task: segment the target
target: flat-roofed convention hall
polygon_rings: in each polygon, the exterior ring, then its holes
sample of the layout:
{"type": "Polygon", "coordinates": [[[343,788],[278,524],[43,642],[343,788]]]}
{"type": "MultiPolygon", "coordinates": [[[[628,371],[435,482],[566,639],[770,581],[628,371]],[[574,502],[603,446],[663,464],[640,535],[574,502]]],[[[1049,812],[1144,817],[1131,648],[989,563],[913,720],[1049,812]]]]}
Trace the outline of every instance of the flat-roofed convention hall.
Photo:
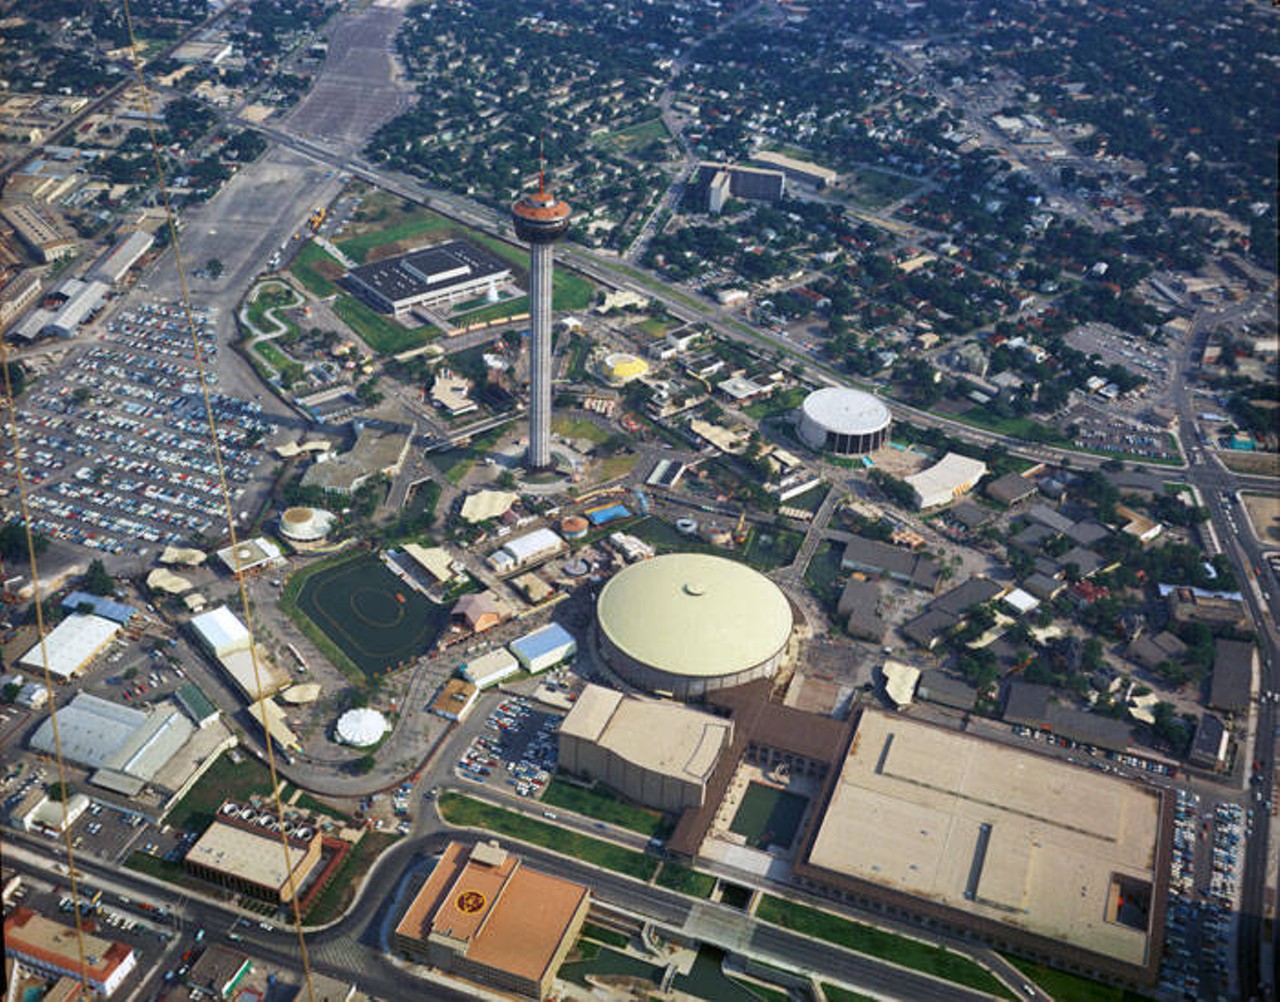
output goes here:
{"type": "Polygon", "coordinates": [[[814,450],[831,452],[840,455],[858,455],[870,453],[882,447],[888,439],[891,417],[888,407],[879,399],[863,391],[844,387],[826,387],[809,394],[801,405],[797,432],[802,441],[814,450]]]}
{"type": "Polygon", "coordinates": [[[877,710],[864,710],[797,877],[855,902],[882,902],[916,917],[942,921],[994,944],[1125,983],[1152,983],[1158,968],[1169,865],[1170,808],[1163,791],[985,739],[877,710]]]}
{"type": "Polygon", "coordinates": [[[696,699],[712,691],[771,676],[783,660],[794,623],[789,600],[772,581],[744,564],[708,554],[674,553],[630,565],[619,572],[602,588],[597,605],[600,647],[608,665],[626,681],[649,691],[682,699],[696,699]]]}
{"type": "Polygon", "coordinates": [[[631,800],[664,811],[673,812],[704,805],[707,784],[723,751],[732,743],[733,721],[665,700],[634,697],[597,685],[586,685],[558,731],[558,756],[560,768],[586,779],[602,782],[631,800]]]}
{"type": "Polygon", "coordinates": [[[550,998],[556,974],[586,921],[591,896],[586,886],[530,868],[495,842],[481,842],[470,847],[455,841],[447,846],[395,929],[395,945],[402,954],[453,975],[526,998],[550,998]]]}
{"type": "Polygon", "coordinates": [[[484,294],[511,277],[509,266],[484,250],[462,241],[455,240],[418,249],[409,253],[360,266],[347,273],[346,281],[352,290],[381,312],[401,315],[419,306],[430,307],[484,294]]]}

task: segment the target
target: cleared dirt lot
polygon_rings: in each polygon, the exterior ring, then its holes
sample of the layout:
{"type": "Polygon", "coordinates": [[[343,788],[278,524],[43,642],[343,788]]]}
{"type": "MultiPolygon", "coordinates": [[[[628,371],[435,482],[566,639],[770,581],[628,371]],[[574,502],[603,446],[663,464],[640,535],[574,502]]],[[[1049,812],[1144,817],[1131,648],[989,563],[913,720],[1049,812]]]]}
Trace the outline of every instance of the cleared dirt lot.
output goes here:
{"type": "Polygon", "coordinates": [[[1242,496],[1255,532],[1259,539],[1268,544],[1280,545],[1280,496],[1245,493],[1242,496]]]}

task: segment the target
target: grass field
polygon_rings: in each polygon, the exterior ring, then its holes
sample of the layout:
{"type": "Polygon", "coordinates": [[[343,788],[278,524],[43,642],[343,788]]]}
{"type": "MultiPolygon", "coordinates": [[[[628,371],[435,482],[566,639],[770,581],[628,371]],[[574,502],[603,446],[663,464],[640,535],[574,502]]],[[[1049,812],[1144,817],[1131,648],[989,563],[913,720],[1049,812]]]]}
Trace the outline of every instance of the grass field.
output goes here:
{"type": "Polygon", "coordinates": [[[519,295],[503,301],[491,304],[460,317],[455,318],[456,326],[469,326],[481,323],[491,323],[528,314],[530,309],[528,295],[519,295]]]}
{"type": "Polygon", "coordinates": [[[611,792],[602,788],[588,789],[570,783],[562,779],[553,779],[541,799],[542,804],[557,807],[626,828],[648,836],[664,834],[671,828],[660,813],[624,802],[611,792]]]}
{"type": "Polygon", "coordinates": [[[602,443],[610,437],[610,433],[590,420],[569,417],[561,414],[552,416],[552,429],[555,433],[567,438],[576,439],[585,439],[596,444],[602,443]]]}
{"type": "Polygon", "coordinates": [[[751,781],[730,826],[730,830],[745,837],[750,845],[761,849],[776,844],[788,849],[793,842],[808,801],[806,797],[751,781]]]}
{"type": "Polygon", "coordinates": [[[414,214],[398,222],[383,228],[371,229],[335,242],[340,250],[351,259],[359,263],[364,263],[373,249],[388,244],[449,230],[454,226],[450,221],[433,213],[423,212],[414,214]]]}
{"type": "Polygon", "coordinates": [[[1145,996],[1117,986],[1108,985],[1050,967],[1005,954],[1005,958],[1042,989],[1056,999],[1074,1002],[1140,1002],[1145,996]]]}
{"type": "Polygon", "coordinates": [[[1015,997],[990,973],[968,958],[947,950],[770,895],[763,895],[755,912],[758,919],[871,956],[876,956],[935,977],[1009,999],[1015,997]]]}
{"type": "Polygon", "coordinates": [[[705,899],[710,897],[715,887],[715,877],[672,862],[664,862],[656,880],[657,884],[676,892],[705,899]]]}
{"type": "Polygon", "coordinates": [[[279,281],[268,281],[257,286],[245,312],[248,322],[255,331],[264,334],[273,334],[279,327],[290,333],[297,332],[298,327],[290,318],[279,315],[278,311],[303,304],[303,300],[293,288],[286,283],[279,281]]]}
{"type": "MultiPolygon", "coordinates": [[[[558,311],[583,310],[590,306],[594,298],[595,288],[591,282],[562,267],[553,270],[553,308],[558,311]]],[[[472,233],[467,237],[514,266],[528,270],[528,253],[520,248],[488,236],[472,233]]]]}
{"type": "Polygon", "coordinates": [[[308,925],[321,925],[338,918],[353,898],[360,881],[376,859],[397,840],[397,836],[384,833],[368,832],[350,853],[329,884],[314,902],[305,914],[308,925]]]}
{"type": "Polygon", "coordinates": [[[305,370],[301,364],[291,359],[270,341],[260,340],[254,343],[253,348],[281,377],[283,381],[290,383],[295,382],[303,377],[305,370]]]}
{"type": "Polygon", "coordinates": [[[607,144],[623,153],[628,153],[634,150],[643,148],[656,140],[660,141],[669,138],[669,134],[660,117],[654,117],[601,137],[602,144],[607,144]]]}
{"type": "Polygon", "coordinates": [[[384,355],[398,353],[424,344],[429,336],[422,330],[410,330],[378,313],[366,304],[353,296],[341,295],[333,302],[333,310],[351,330],[375,351],[384,355]]]}
{"type": "Polygon", "coordinates": [[[327,636],[368,677],[394,669],[427,651],[448,623],[448,609],[429,602],[424,596],[399,580],[373,555],[364,555],[324,569],[308,577],[297,596],[297,609],[327,636]]]}
{"type": "Polygon", "coordinates": [[[760,568],[773,569],[792,562],[795,558],[803,541],[802,535],[796,532],[765,526],[756,526],[751,529],[746,543],[742,551],[743,557],[747,563],[760,568]]]}
{"type": "Polygon", "coordinates": [[[879,208],[906,196],[920,186],[920,182],[868,168],[869,169],[856,169],[848,175],[853,183],[855,201],[870,208],[879,208]]]}
{"type": "Polygon", "coordinates": [[[824,609],[835,609],[840,593],[840,583],[842,572],[841,563],[843,552],[843,544],[828,542],[819,546],[804,572],[804,578],[807,585],[824,609]]]}
{"type": "Polygon", "coordinates": [[[333,280],[344,273],[343,266],[323,249],[312,241],[309,241],[300,248],[291,265],[291,272],[308,291],[319,297],[330,297],[339,291],[333,280]]]}
{"type": "Polygon", "coordinates": [[[1067,447],[1071,445],[1070,439],[1055,428],[1026,417],[1016,418],[995,415],[981,408],[975,407],[958,416],[956,420],[975,426],[1027,441],[1067,447]]]}
{"type": "Polygon", "coordinates": [[[562,829],[458,794],[446,793],[438,799],[439,808],[446,821],[454,825],[480,828],[500,835],[504,835],[536,845],[645,881],[652,877],[658,865],[656,860],[641,853],[562,829]]]}
{"type": "Polygon", "coordinates": [[[832,984],[823,982],[821,986],[824,994],[829,1002],[876,1002],[872,997],[832,984]]]}
{"type": "Polygon", "coordinates": [[[266,796],[272,793],[268,769],[256,759],[247,756],[239,763],[232,762],[228,754],[223,753],[173,809],[165,820],[178,830],[201,832],[211,823],[219,806],[228,799],[244,803],[254,794],[266,796]]]}
{"type": "Polygon", "coordinates": [[[1236,473],[1262,475],[1280,478],[1280,454],[1272,452],[1247,452],[1231,450],[1217,450],[1216,454],[1229,469],[1236,473]]]}

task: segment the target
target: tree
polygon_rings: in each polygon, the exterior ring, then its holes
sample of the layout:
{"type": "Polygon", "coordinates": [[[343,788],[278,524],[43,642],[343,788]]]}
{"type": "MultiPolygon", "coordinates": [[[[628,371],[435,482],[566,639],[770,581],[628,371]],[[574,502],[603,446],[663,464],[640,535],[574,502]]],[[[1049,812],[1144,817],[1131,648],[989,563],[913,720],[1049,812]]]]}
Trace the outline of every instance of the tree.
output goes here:
{"type": "Polygon", "coordinates": [[[217,257],[210,257],[205,264],[205,271],[212,280],[218,280],[223,274],[225,270],[224,264],[217,257]]]}
{"type": "Polygon", "coordinates": [[[353,767],[358,774],[367,775],[375,769],[377,764],[376,757],[372,752],[364,754],[354,762],[353,767]]]}
{"type": "Polygon", "coordinates": [[[74,792],[74,787],[70,784],[62,781],[58,781],[46,785],[46,792],[50,800],[55,801],[67,801],[74,792]]]}
{"type": "Polygon", "coordinates": [[[8,682],[0,692],[0,702],[6,705],[10,705],[14,703],[22,687],[20,683],[16,682],[8,682]]]}
{"type": "Polygon", "coordinates": [[[83,580],[83,588],[91,594],[101,596],[108,596],[113,594],[115,589],[115,583],[113,578],[107,571],[101,559],[95,558],[90,564],[83,580]]]}
{"type": "MultiPolygon", "coordinates": [[[[0,558],[9,561],[24,560],[28,558],[27,541],[27,531],[21,522],[10,522],[0,529],[0,558]]],[[[37,556],[48,547],[48,540],[41,534],[32,530],[32,545],[37,556]]]]}

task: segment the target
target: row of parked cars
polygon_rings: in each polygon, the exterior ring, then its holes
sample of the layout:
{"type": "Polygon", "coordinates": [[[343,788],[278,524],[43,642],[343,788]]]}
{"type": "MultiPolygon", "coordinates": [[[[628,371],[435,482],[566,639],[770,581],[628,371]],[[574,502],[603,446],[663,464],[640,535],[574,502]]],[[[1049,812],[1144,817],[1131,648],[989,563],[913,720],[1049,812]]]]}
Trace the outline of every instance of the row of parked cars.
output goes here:
{"type": "MultiPolygon", "coordinates": [[[[60,375],[24,399],[20,422],[31,435],[22,457],[0,446],[0,493],[8,489],[3,473],[13,472],[20,457],[27,482],[47,485],[31,497],[35,526],[44,534],[108,552],[122,552],[133,541],[170,544],[205,529],[223,513],[218,468],[210,453],[208,426],[196,371],[185,360],[192,355],[185,321],[176,321],[170,307],[148,303],[108,324],[107,344],[96,345],[80,354],[60,375]]],[[[225,475],[238,495],[243,492],[262,458],[255,444],[276,430],[258,403],[213,392],[210,401],[216,419],[225,475]]],[[[199,316],[196,324],[207,356],[216,345],[209,316],[199,316]]]]}

